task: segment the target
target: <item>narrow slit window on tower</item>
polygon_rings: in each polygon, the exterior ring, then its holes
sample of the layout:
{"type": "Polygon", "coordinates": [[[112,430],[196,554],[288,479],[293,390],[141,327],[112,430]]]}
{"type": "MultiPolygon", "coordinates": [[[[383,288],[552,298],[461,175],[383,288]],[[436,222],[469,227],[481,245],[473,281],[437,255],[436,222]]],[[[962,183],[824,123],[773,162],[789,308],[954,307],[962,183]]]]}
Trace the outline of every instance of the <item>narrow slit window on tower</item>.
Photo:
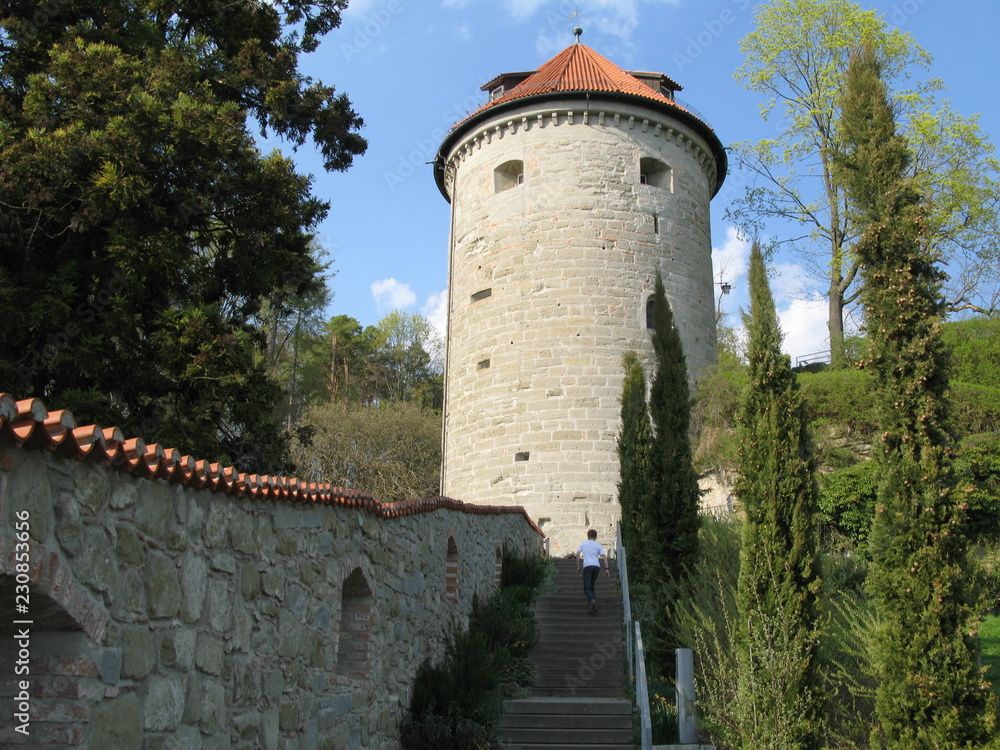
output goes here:
{"type": "Polygon", "coordinates": [[[646,319],[645,324],[647,329],[651,331],[654,327],[655,311],[655,299],[652,295],[647,298],[645,308],[645,313],[646,319]]]}
{"type": "Polygon", "coordinates": [[[654,213],[652,216],[654,234],[659,236],[660,230],[660,225],[658,216],[654,213]]]}
{"type": "Polygon", "coordinates": [[[653,158],[643,156],[640,160],[640,183],[663,189],[672,190],[670,167],[663,162],[653,158]]]}
{"type": "Polygon", "coordinates": [[[509,160],[496,168],[494,174],[494,180],[495,192],[499,193],[523,184],[524,180],[524,165],[522,160],[509,160]]]}
{"type": "Polygon", "coordinates": [[[492,288],[488,288],[479,291],[471,295],[471,302],[477,302],[489,298],[492,294],[492,288]]]}

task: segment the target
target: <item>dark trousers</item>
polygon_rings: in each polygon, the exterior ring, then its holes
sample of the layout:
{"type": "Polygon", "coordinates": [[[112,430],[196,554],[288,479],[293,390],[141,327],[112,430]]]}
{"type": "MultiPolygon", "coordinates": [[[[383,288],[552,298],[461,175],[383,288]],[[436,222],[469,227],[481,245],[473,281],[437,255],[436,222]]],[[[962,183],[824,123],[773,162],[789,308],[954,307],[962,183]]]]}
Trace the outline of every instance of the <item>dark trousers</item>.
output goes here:
{"type": "Polygon", "coordinates": [[[589,601],[596,601],[595,584],[600,571],[600,566],[588,566],[583,569],[583,587],[585,595],[589,601]]]}

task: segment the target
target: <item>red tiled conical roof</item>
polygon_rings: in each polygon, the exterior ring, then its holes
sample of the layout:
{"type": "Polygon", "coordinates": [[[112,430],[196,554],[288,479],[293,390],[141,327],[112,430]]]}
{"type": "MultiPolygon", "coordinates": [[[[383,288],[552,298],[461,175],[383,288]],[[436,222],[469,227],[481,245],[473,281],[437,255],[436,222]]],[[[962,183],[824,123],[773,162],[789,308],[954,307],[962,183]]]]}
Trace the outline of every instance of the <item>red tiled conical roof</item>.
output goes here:
{"type": "Polygon", "coordinates": [[[653,73],[627,72],[586,45],[577,42],[556,55],[532,73],[504,73],[485,85],[484,89],[507,83],[511,88],[482,106],[456,124],[442,142],[434,159],[434,177],[440,191],[447,201],[451,199],[444,183],[445,163],[453,145],[479,123],[494,116],[494,111],[519,107],[518,102],[529,98],[587,93],[588,98],[627,99],[634,97],[650,103],[656,109],[673,114],[677,119],[689,125],[707,141],[716,165],[715,193],[719,189],[726,176],[728,165],[725,149],[712,128],[702,117],[653,87],[658,83],[671,92],[682,89],[680,85],[665,76],[653,73]]]}
{"type": "Polygon", "coordinates": [[[633,95],[679,107],[673,100],[649,87],[585,44],[573,44],[552,58],[526,79],[508,92],[485,105],[479,111],[511,101],[535,95],[560,92],[593,91],[633,95]]]}

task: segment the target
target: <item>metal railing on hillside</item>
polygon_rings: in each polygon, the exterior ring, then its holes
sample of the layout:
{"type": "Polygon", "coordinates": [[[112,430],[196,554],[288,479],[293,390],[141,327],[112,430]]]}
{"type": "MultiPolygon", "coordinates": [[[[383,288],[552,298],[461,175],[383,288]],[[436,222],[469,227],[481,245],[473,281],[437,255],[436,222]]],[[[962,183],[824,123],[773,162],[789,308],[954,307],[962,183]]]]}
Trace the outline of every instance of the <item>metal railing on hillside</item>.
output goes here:
{"type": "Polygon", "coordinates": [[[625,547],[622,540],[621,523],[617,527],[616,552],[617,562],[623,600],[623,614],[626,639],[626,648],[629,676],[635,687],[635,699],[640,719],[640,750],[652,750],[652,733],[644,650],[642,640],[640,623],[632,620],[625,547]]]}

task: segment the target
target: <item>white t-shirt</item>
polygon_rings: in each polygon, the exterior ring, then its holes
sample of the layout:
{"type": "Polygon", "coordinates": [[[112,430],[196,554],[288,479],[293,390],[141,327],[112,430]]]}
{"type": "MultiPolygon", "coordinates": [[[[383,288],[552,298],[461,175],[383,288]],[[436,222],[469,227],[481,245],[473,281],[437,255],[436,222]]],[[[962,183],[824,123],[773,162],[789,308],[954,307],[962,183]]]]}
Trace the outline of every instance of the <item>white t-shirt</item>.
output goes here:
{"type": "Polygon", "coordinates": [[[580,544],[577,551],[582,558],[582,567],[600,566],[600,557],[607,555],[604,549],[598,542],[588,539],[580,544]]]}

